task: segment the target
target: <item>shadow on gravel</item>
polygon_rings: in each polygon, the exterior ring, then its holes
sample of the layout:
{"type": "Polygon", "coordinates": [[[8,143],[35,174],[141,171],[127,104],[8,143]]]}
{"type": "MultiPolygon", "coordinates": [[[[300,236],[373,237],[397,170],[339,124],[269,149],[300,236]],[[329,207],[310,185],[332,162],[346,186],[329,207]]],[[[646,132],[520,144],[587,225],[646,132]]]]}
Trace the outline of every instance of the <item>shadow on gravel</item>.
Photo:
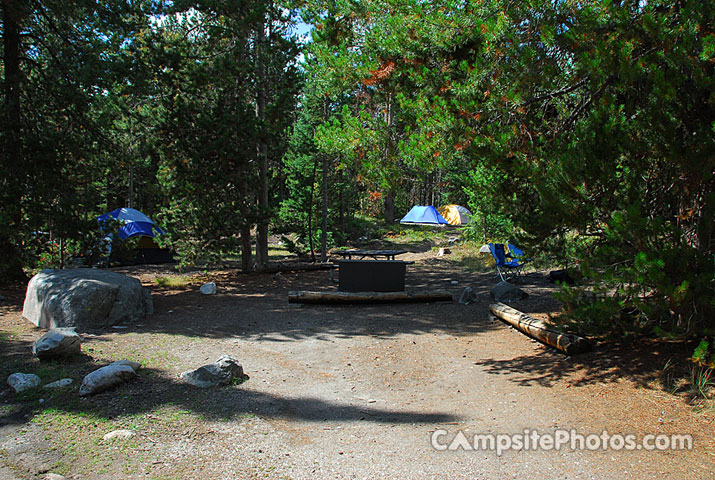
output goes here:
{"type": "MultiPolygon", "coordinates": [[[[210,279],[218,284],[218,295],[201,295],[195,287],[171,289],[151,285],[156,312],[137,324],[86,337],[83,348],[92,353],[93,342],[103,345],[93,357],[112,356],[111,338],[148,335],[149,342],[138,342],[150,348],[145,356],[158,355],[181,343],[180,337],[191,339],[236,339],[277,342],[319,341],[360,336],[388,338],[406,334],[436,334],[483,336],[496,329],[504,328],[500,323],[488,321],[489,290],[496,282],[493,274],[473,274],[457,268],[447,261],[430,261],[430,265],[409,265],[406,289],[448,290],[457,298],[466,286],[472,287],[477,296],[476,303],[467,305],[450,302],[419,304],[320,306],[291,305],[286,301],[290,290],[337,290],[327,271],[294,272],[243,275],[237,272],[223,272],[210,279]]],[[[45,383],[65,377],[74,378],[76,383],[64,390],[53,392],[36,389],[17,395],[5,385],[0,386],[0,425],[21,422],[27,417],[18,413],[29,411],[30,415],[48,408],[71,412],[80,412],[106,418],[155,410],[164,405],[173,404],[205,416],[228,419],[244,415],[313,421],[361,421],[395,423],[438,423],[459,419],[446,413],[397,411],[381,409],[374,404],[358,405],[337,403],[309,397],[280,397],[254,390],[250,386],[228,387],[205,391],[186,385],[158,370],[143,369],[137,379],[115,390],[86,399],[79,399],[77,391],[84,375],[103,365],[87,355],[62,363],[42,363],[30,355],[31,342],[0,338],[0,374],[5,376],[18,371],[39,374],[45,383]]],[[[553,359],[545,360],[541,358],[516,359],[484,365],[492,373],[516,373],[515,377],[540,374],[545,382],[559,374],[553,368],[553,359]]],[[[554,305],[539,303],[539,294],[517,307],[529,312],[548,311],[554,305]]],[[[524,288],[547,288],[535,281],[524,288]]]]}
{"type": "MultiPolygon", "coordinates": [[[[459,421],[460,417],[446,413],[436,412],[400,411],[383,409],[370,405],[357,405],[343,404],[310,397],[285,397],[246,388],[246,382],[242,385],[201,389],[167,377],[163,372],[151,369],[141,369],[137,378],[109,391],[83,398],[78,396],[79,382],[61,390],[51,391],[36,389],[31,394],[5,395],[6,402],[0,416],[0,426],[24,424],[35,415],[47,410],[81,414],[106,419],[149,413],[165,406],[173,406],[211,420],[228,420],[254,415],[264,418],[318,422],[339,422],[362,421],[378,423],[391,423],[430,424],[459,421]],[[44,398],[42,404],[37,403],[40,395],[44,398]]],[[[100,365],[94,365],[87,373],[100,365]]]]}
{"type": "Polygon", "coordinates": [[[512,359],[502,360],[489,359],[475,363],[485,368],[489,374],[508,376],[511,381],[522,386],[537,385],[551,387],[560,382],[567,381],[574,386],[614,382],[627,377],[643,387],[649,387],[655,383],[667,390],[671,387],[666,384],[668,379],[664,372],[667,364],[677,374],[683,375],[688,365],[687,358],[696,345],[692,342],[644,340],[628,344],[616,343],[605,343],[598,345],[593,352],[568,357],[545,346],[538,355],[520,356],[512,359]]]}
{"type": "MultiPolygon", "coordinates": [[[[402,334],[443,333],[458,335],[479,335],[501,326],[488,321],[488,306],[492,301],[489,292],[497,281],[492,273],[475,274],[453,269],[451,264],[443,262],[431,266],[409,265],[406,281],[406,291],[449,291],[456,301],[433,303],[357,305],[304,305],[288,303],[288,293],[293,290],[324,291],[337,291],[337,286],[327,271],[295,272],[244,275],[237,273],[217,278],[218,294],[210,296],[202,295],[197,288],[169,290],[152,286],[155,313],[141,322],[126,329],[111,330],[115,333],[151,334],[156,333],[221,339],[235,337],[283,342],[333,335],[343,338],[358,336],[390,337],[402,334]],[[477,296],[474,304],[462,305],[456,302],[466,287],[471,287],[477,296]]],[[[521,287],[531,292],[530,298],[514,306],[530,313],[552,312],[559,304],[550,296],[554,288],[540,276],[528,277],[521,287]]]]}

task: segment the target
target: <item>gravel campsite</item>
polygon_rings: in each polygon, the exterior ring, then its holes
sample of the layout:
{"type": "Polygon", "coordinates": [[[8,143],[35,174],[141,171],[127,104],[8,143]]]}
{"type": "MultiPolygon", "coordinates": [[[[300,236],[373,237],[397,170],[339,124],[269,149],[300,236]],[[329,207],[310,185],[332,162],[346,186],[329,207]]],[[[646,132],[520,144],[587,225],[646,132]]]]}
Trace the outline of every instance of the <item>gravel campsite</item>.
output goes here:
{"type": "Polygon", "coordinates": [[[0,480],[473,479],[715,479],[715,0],[349,1],[1,0],[0,13],[0,480]]]}
{"type": "MultiPolygon", "coordinates": [[[[438,256],[435,249],[414,249],[404,257],[412,262],[406,276],[407,290],[449,290],[457,299],[467,285],[475,290],[474,303],[445,302],[361,305],[289,305],[288,292],[298,290],[330,291],[336,288],[328,270],[242,274],[231,268],[178,273],[170,266],[121,267],[112,270],[137,278],[151,291],[155,312],[138,323],[82,334],[81,354],[71,359],[40,362],[29,352],[34,341],[44,332],[21,317],[24,290],[2,290],[0,337],[3,379],[17,371],[37,373],[45,383],[65,377],[74,378],[71,386],[54,390],[35,388],[16,395],[5,383],[0,388],[0,479],[71,478],[77,479],[262,478],[312,479],[383,478],[608,478],[710,478],[715,470],[714,417],[712,407],[695,407],[685,391],[668,391],[667,376],[685,346],[677,342],[638,340],[630,344],[598,342],[592,352],[570,356],[536,342],[488,315],[489,292],[497,280],[493,272],[473,273],[458,262],[459,246],[452,255],[438,256]],[[619,443],[593,450],[568,444],[556,448],[474,449],[474,436],[528,434],[535,431],[542,435],[634,435],[639,443],[647,436],[692,435],[692,449],[619,449],[619,443]],[[202,389],[181,382],[180,373],[212,362],[224,354],[239,360],[248,378],[226,386],[202,389]],[[82,377],[99,366],[124,359],[142,363],[135,379],[97,395],[78,397],[82,377]],[[209,280],[217,285],[216,295],[203,295],[198,288],[209,280]]],[[[530,296],[512,306],[543,320],[561,308],[552,295],[556,287],[539,271],[530,271],[519,286],[530,296]]]]}

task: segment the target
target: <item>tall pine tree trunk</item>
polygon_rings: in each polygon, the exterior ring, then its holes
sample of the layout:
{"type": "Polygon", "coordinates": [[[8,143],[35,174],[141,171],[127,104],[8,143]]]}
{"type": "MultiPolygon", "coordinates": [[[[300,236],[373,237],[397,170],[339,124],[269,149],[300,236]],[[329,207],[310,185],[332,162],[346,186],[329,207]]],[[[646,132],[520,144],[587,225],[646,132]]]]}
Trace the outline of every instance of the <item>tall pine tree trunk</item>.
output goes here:
{"type": "Polygon", "coordinates": [[[266,141],[266,120],[265,116],[266,102],[266,91],[268,83],[264,61],[266,37],[265,32],[265,24],[263,21],[257,26],[255,44],[255,56],[257,80],[256,113],[260,132],[258,136],[257,152],[259,172],[259,189],[258,202],[261,212],[257,226],[256,245],[256,258],[257,266],[262,269],[267,267],[268,263],[268,149],[266,141]]]}
{"type": "MultiPolygon", "coordinates": [[[[339,194],[339,229],[342,238],[344,238],[345,230],[345,197],[344,192],[345,188],[344,177],[344,173],[342,169],[339,172],[340,185],[339,194]]],[[[341,245],[344,243],[341,241],[341,245]]]]}
{"type": "MultiPolygon", "coordinates": [[[[323,154],[322,177],[322,212],[321,235],[321,262],[327,262],[327,227],[328,205],[328,188],[327,184],[328,180],[328,156],[323,154]]],[[[328,101],[324,99],[323,108],[323,120],[326,121],[328,117],[328,101]]]]}
{"type": "Polygon", "coordinates": [[[384,200],[384,216],[385,220],[389,223],[393,223],[395,216],[394,202],[395,200],[395,192],[391,190],[385,195],[384,200]]]}
{"type": "Polygon", "coordinates": [[[251,228],[248,218],[249,216],[249,205],[251,201],[249,197],[249,192],[248,175],[244,174],[240,185],[241,185],[240,193],[243,198],[242,207],[242,215],[244,224],[240,227],[241,245],[241,270],[244,272],[248,272],[252,270],[251,228]]]}
{"type": "MultiPolygon", "coordinates": [[[[395,155],[395,149],[392,140],[393,112],[392,95],[387,96],[385,113],[386,133],[385,158],[389,159],[395,155]]],[[[383,202],[384,208],[384,218],[388,223],[392,223],[394,220],[394,206],[395,194],[392,181],[390,178],[390,189],[385,193],[383,202]]]]}
{"type": "Polygon", "coordinates": [[[313,242],[313,230],[312,226],[313,208],[313,203],[315,184],[317,170],[318,156],[314,156],[313,170],[311,180],[311,186],[308,205],[308,226],[307,224],[310,253],[312,263],[315,263],[315,252],[313,242]]]}
{"type": "Polygon", "coordinates": [[[241,227],[240,236],[241,234],[241,270],[244,272],[248,272],[252,270],[252,259],[251,238],[250,225],[245,226],[241,227]]]}
{"type": "Polygon", "coordinates": [[[14,240],[13,232],[21,231],[22,214],[20,201],[26,174],[26,169],[21,141],[22,135],[20,97],[20,91],[22,79],[20,65],[20,24],[23,14],[22,2],[10,0],[2,0],[3,39],[3,54],[5,79],[3,87],[4,103],[2,138],[2,179],[0,179],[0,197],[4,214],[0,218],[0,281],[12,282],[26,279],[22,266],[20,251],[14,240]]]}
{"type": "Polygon", "coordinates": [[[323,155],[322,176],[322,213],[321,236],[321,262],[327,262],[327,227],[328,205],[328,189],[327,185],[328,179],[328,159],[327,155],[323,155]]]}

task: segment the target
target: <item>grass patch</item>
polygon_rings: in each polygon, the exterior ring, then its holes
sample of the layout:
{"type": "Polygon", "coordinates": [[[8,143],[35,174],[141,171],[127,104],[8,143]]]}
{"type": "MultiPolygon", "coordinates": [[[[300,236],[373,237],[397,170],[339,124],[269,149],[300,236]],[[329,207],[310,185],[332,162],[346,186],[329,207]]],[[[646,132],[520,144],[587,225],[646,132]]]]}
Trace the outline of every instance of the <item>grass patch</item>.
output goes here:
{"type": "Polygon", "coordinates": [[[54,472],[65,475],[73,471],[85,474],[112,466],[113,458],[100,445],[103,435],[113,429],[112,422],[89,413],[81,412],[66,412],[53,408],[48,408],[38,413],[32,420],[32,423],[41,426],[45,433],[45,438],[51,443],[52,449],[61,453],[62,457],[52,468],[54,472]]]}
{"type": "Polygon", "coordinates": [[[153,411],[119,416],[108,419],[94,413],[78,411],[67,411],[62,408],[46,408],[35,415],[31,422],[42,429],[45,438],[50,444],[50,449],[58,453],[62,456],[51,468],[54,472],[65,475],[73,474],[90,475],[100,472],[120,478],[124,475],[133,475],[142,469],[150,459],[143,452],[148,451],[147,438],[161,438],[166,435],[170,436],[198,420],[198,415],[169,402],[153,411]],[[127,439],[104,440],[104,435],[119,428],[135,432],[135,436],[127,439]]]}
{"type": "Polygon", "coordinates": [[[16,338],[12,333],[5,331],[0,331],[0,342],[9,342],[15,339],[16,338]]]}
{"type": "Polygon", "coordinates": [[[270,258],[278,258],[293,257],[296,255],[289,251],[286,247],[278,246],[269,246],[268,253],[270,258]]]}
{"type": "Polygon", "coordinates": [[[169,275],[171,276],[162,276],[156,277],[155,282],[158,286],[168,288],[184,288],[190,286],[192,282],[192,277],[169,275]]]}
{"type": "Polygon", "coordinates": [[[448,260],[456,264],[456,267],[461,268],[473,273],[483,273],[496,272],[494,259],[489,253],[479,253],[482,243],[466,242],[465,243],[449,247],[451,251],[448,260]]]}
{"type": "Polygon", "coordinates": [[[449,239],[462,238],[462,230],[457,228],[428,226],[424,225],[407,225],[398,223],[391,226],[383,232],[383,236],[384,240],[392,243],[406,243],[425,242],[430,241],[440,245],[448,243],[449,239]]]}
{"type": "Polygon", "coordinates": [[[189,345],[202,343],[207,340],[200,337],[194,338],[179,334],[161,333],[155,333],[151,334],[131,332],[122,335],[125,341],[119,342],[96,342],[81,345],[83,352],[93,357],[94,361],[100,363],[104,362],[109,363],[121,359],[126,359],[140,362],[143,367],[157,369],[166,369],[174,366],[182,360],[176,352],[189,345]]]}
{"type": "Polygon", "coordinates": [[[713,373],[714,369],[710,367],[700,366],[692,366],[690,372],[690,389],[689,394],[696,400],[706,400],[711,397],[709,396],[714,384],[713,373]]]}

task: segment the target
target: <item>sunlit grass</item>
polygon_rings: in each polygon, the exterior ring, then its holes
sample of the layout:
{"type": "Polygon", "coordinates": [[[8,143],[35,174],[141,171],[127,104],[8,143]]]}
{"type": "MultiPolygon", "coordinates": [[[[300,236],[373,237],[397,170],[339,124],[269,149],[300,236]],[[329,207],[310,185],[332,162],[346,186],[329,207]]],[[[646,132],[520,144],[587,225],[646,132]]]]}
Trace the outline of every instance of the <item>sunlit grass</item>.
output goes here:
{"type": "Polygon", "coordinates": [[[295,256],[294,254],[290,252],[287,248],[280,246],[269,246],[269,258],[282,258],[286,257],[295,256]]]}
{"type": "Polygon", "coordinates": [[[183,288],[189,286],[192,282],[192,278],[184,276],[159,276],[155,278],[155,282],[158,286],[162,287],[171,288],[183,288]]]}
{"type": "Polygon", "coordinates": [[[150,460],[149,454],[145,454],[146,448],[139,448],[144,441],[144,435],[159,436],[179,431],[187,425],[200,420],[199,416],[170,402],[150,411],[107,418],[100,413],[77,411],[70,411],[60,408],[46,408],[33,416],[32,423],[42,428],[50,449],[60,453],[61,457],[52,467],[53,471],[66,475],[73,471],[85,475],[100,472],[116,472],[120,470],[125,474],[133,474],[150,460]],[[125,429],[137,433],[134,437],[107,442],[103,438],[105,434],[118,429],[125,429]]]}
{"type": "Polygon", "coordinates": [[[451,252],[449,256],[449,260],[454,262],[460,267],[465,269],[470,272],[482,273],[495,271],[495,263],[491,254],[482,253],[478,252],[482,244],[473,242],[465,243],[449,247],[451,252]]]}

